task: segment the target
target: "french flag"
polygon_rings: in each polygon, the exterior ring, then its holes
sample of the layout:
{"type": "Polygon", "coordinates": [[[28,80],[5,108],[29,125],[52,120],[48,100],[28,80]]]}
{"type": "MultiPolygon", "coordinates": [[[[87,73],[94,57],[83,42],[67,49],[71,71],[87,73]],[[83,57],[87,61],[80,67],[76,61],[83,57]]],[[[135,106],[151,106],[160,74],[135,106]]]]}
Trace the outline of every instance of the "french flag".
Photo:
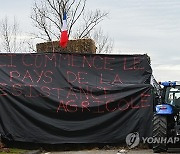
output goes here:
{"type": "Polygon", "coordinates": [[[63,18],[63,23],[61,31],[60,43],[59,41],[61,47],[64,48],[67,46],[68,41],[68,37],[67,24],[67,17],[66,13],[64,13],[63,18]]]}

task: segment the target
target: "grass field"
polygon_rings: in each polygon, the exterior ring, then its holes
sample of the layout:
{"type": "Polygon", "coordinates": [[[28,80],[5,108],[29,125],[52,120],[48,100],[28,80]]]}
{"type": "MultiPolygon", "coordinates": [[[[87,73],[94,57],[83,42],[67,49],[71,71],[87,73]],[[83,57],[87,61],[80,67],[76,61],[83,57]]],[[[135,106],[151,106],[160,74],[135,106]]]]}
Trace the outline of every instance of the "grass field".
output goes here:
{"type": "Polygon", "coordinates": [[[19,149],[7,148],[2,148],[4,149],[0,149],[0,154],[8,154],[6,153],[11,154],[22,154],[28,151],[26,150],[19,149]]]}

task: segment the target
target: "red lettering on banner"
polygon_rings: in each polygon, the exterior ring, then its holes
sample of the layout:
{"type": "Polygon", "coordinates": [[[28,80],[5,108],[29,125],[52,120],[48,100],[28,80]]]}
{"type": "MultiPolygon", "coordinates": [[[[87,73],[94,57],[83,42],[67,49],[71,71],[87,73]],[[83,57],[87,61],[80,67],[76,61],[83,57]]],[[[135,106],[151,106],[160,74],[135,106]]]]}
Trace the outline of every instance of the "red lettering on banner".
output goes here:
{"type": "Polygon", "coordinates": [[[10,82],[13,82],[13,79],[16,79],[20,77],[20,73],[17,71],[11,71],[10,74],[10,82]]]}
{"type": "Polygon", "coordinates": [[[134,57],[134,70],[144,70],[144,67],[138,67],[138,65],[143,61],[139,58],[141,57],[134,57]]]}
{"type": "Polygon", "coordinates": [[[131,109],[148,108],[150,105],[150,94],[146,93],[139,94],[138,87],[137,88],[137,93],[133,93],[132,87],[125,87],[125,90],[131,90],[124,95],[122,87],[119,90],[116,84],[123,84],[123,80],[121,79],[121,73],[128,73],[122,75],[125,80],[127,75],[136,75],[136,71],[145,69],[142,64],[142,58],[137,56],[124,58],[123,63],[121,59],[116,59],[110,56],[92,55],[82,56],[70,54],[65,55],[53,53],[54,54],[23,54],[21,57],[21,62],[17,66],[13,64],[19,58],[12,55],[1,55],[3,59],[0,63],[0,67],[13,67],[2,70],[6,73],[9,73],[9,78],[7,82],[4,76],[2,80],[8,83],[0,83],[0,96],[4,96],[11,95],[17,97],[21,97],[36,98],[40,97],[43,99],[49,98],[49,99],[53,98],[55,102],[59,101],[57,112],[62,110],[66,112],[83,112],[102,113],[118,111],[119,112],[131,109]],[[58,77],[60,80],[63,76],[63,81],[58,81],[58,77]],[[14,68],[21,65],[24,65],[19,68],[14,68]],[[60,66],[62,66],[62,70],[58,70],[60,66]],[[117,67],[117,63],[119,63],[119,68],[117,67]],[[93,79],[94,83],[90,83],[93,79]],[[61,74],[64,69],[63,75],[61,74]]]}
{"type": "Polygon", "coordinates": [[[76,81],[77,79],[77,78],[76,74],[70,71],[67,71],[67,81],[70,83],[72,83],[76,81]],[[72,79],[72,77],[73,77],[73,78],[72,79]]]}
{"type": "MultiPolygon", "coordinates": [[[[134,66],[133,68],[133,64],[131,64],[132,66],[128,68],[127,65],[127,58],[124,58],[124,70],[133,70],[134,66]]],[[[129,64],[130,64],[130,63],[129,62],[129,64]]]]}
{"type": "Polygon", "coordinates": [[[47,66],[48,61],[54,62],[54,67],[58,66],[57,65],[56,60],[56,54],[47,54],[49,55],[45,55],[45,63],[44,67],[48,67],[47,66]],[[52,55],[52,57],[48,57],[51,56],[52,55]]]}
{"type": "Polygon", "coordinates": [[[109,93],[108,93],[111,89],[111,87],[105,87],[103,88],[104,92],[104,97],[105,99],[112,98],[112,95],[109,93]],[[108,96],[109,96],[109,97],[108,98],[108,96]]]}
{"type": "Polygon", "coordinates": [[[67,111],[66,106],[62,100],[60,100],[59,105],[57,109],[57,114],[62,107],[66,113],[67,111]]]}
{"type": "Polygon", "coordinates": [[[40,73],[35,70],[34,71],[38,77],[38,80],[36,81],[38,84],[41,79],[43,75],[44,71],[40,71],[42,72],[40,73]]]}
{"type": "Polygon", "coordinates": [[[76,102],[73,100],[69,100],[68,102],[67,100],[66,106],[67,112],[77,112],[77,105],[75,104],[70,104],[76,102]],[[72,108],[75,108],[75,110],[72,110],[72,108]],[[68,106],[71,108],[70,110],[68,107],[68,106]]]}
{"type": "Polygon", "coordinates": [[[40,96],[45,97],[49,97],[50,95],[50,90],[52,89],[48,88],[50,87],[45,86],[41,87],[41,89],[43,93],[43,94],[40,94],[40,96]],[[44,94],[44,93],[45,93],[46,94],[44,94]]]}
{"type": "Polygon", "coordinates": [[[67,99],[71,96],[75,97],[77,100],[78,98],[73,89],[74,88],[70,88],[67,95],[67,99]]]}
{"type": "MultiPolygon", "coordinates": [[[[124,111],[125,111],[129,109],[133,109],[146,108],[150,106],[141,106],[141,103],[139,102],[138,101],[136,105],[134,104],[135,102],[133,97],[130,98],[127,98],[131,100],[123,99],[115,101],[113,99],[105,100],[91,100],[91,102],[88,100],[82,100],[81,103],[79,101],[77,102],[74,101],[76,100],[67,100],[66,102],[62,102],[60,103],[58,108],[64,108],[65,111],[65,108],[67,112],[77,112],[79,109],[79,112],[81,107],[81,112],[89,112],[96,113],[113,112],[117,110],[124,111]],[[80,104],[78,107],[77,103],[80,104]],[[89,108],[92,107],[92,110],[89,108]]],[[[58,110],[59,112],[59,109],[58,110]]]]}
{"type": "Polygon", "coordinates": [[[91,68],[93,64],[92,59],[93,58],[90,58],[91,62],[89,62],[87,58],[85,57],[87,56],[83,56],[83,65],[82,65],[84,69],[85,67],[85,63],[87,63],[87,65],[91,68]]]}
{"type": "Polygon", "coordinates": [[[6,56],[10,57],[10,64],[6,66],[11,67],[16,67],[16,65],[13,65],[13,57],[17,56],[13,54],[9,54],[6,56]]]}
{"type": "Polygon", "coordinates": [[[40,55],[36,55],[35,58],[34,65],[36,68],[40,68],[43,67],[43,62],[44,58],[43,60],[44,57],[40,55]]]}
{"type": "Polygon", "coordinates": [[[53,75],[53,72],[51,71],[44,71],[46,72],[42,71],[40,73],[35,70],[34,71],[36,74],[38,78],[36,82],[39,83],[41,80],[45,83],[52,83],[53,80],[51,76],[53,75]],[[42,78],[45,77],[45,79],[42,78]]]}
{"type": "Polygon", "coordinates": [[[44,81],[43,79],[44,83],[48,84],[46,83],[52,83],[53,79],[52,79],[51,75],[53,75],[53,72],[51,71],[47,71],[44,73],[44,77],[45,76],[47,80],[44,79],[44,81]]]}
{"type": "Polygon", "coordinates": [[[79,87],[80,91],[80,99],[84,98],[81,96],[85,96],[86,99],[89,99],[89,95],[88,90],[89,92],[88,87],[87,85],[86,88],[87,89],[85,89],[81,87],[79,87]]]}
{"type": "Polygon", "coordinates": [[[109,108],[108,104],[111,103],[112,105],[113,100],[110,100],[106,102],[106,110],[110,112],[115,112],[113,111],[117,110],[116,106],[114,109],[109,109],[109,108]]]}
{"type": "Polygon", "coordinates": [[[22,58],[22,62],[24,66],[32,66],[33,65],[32,61],[33,57],[32,59],[33,56],[30,54],[23,54],[22,58]],[[28,62],[25,57],[27,56],[29,59],[29,56],[31,56],[31,60],[30,58],[28,62]]]}
{"type": "Polygon", "coordinates": [[[119,101],[118,104],[118,108],[119,110],[124,111],[128,109],[130,105],[128,101],[124,99],[123,99],[119,101]]]}
{"type": "Polygon", "coordinates": [[[95,69],[97,69],[97,70],[102,70],[103,69],[103,66],[99,66],[98,64],[104,64],[102,63],[103,62],[103,58],[99,56],[94,56],[94,58],[93,58],[93,64],[95,69]],[[96,64],[96,61],[97,61],[97,64],[96,64]],[[97,59],[97,60],[96,59],[97,59]]]}
{"type": "Polygon", "coordinates": [[[88,80],[87,82],[85,77],[87,77],[87,73],[85,72],[78,72],[77,75],[74,73],[70,71],[67,71],[67,80],[69,83],[73,83],[77,80],[78,83],[81,84],[88,84],[88,80]]]}
{"type": "Polygon", "coordinates": [[[86,76],[87,78],[87,73],[83,72],[78,72],[78,80],[79,84],[88,84],[88,81],[84,81],[85,79],[86,76]],[[84,78],[84,76],[85,76],[85,77],[84,78]]]}
{"type": "Polygon", "coordinates": [[[97,108],[98,106],[98,111],[93,112],[95,113],[103,113],[105,112],[100,110],[101,103],[103,103],[103,101],[102,101],[96,100],[98,101],[92,101],[98,104],[97,108]]]}
{"type": "Polygon", "coordinates": [[[123,84],[123,82],[121,80],[119,75],[117,73],[116,75],[113,82],[112,83],[112,84],[116,84],[120,83],[123,84]]]}
{"type": "Polygon", "coordinates": [[[25,79],[27,79],[31,80],[32,84],[34,82],[28,70],[27,70],[22,80],[23,83],[25,79]]]}
{"type": "Polygon", "coordinates": [[[124,58],[124,70],[144,70],[144,67],[138,67],[138,65],[143,61],[139,58],[141,57],[134,57],[132,62],[130,63],[129,61],[129,65],[130,65],[128,68],[127,63],[127,58],[124,58]]]}
{"type": "MultiPolygon", "coordinates": [[[[74,55],[72,53],[71,58],[72,58],[71,61],[72,59],[71,65],[72,63],[72,67],[81,67],[75,64],[75,60],[76,60],[74,55]]],[[[79,61],[78,59],[77,61],[79,61]]]]}
{"type": "MultiPolygon", "coordinates": [[[[17,66],[13,64],[13,57],[17,56],[13,54],[1,54],[0,56],[4,57],[3,60],[4,58],[6,62],[7,59],[7,63],[4,63],[0,64],[0,67],[12,67],[13,68],[17,66]]],[[[0,61],[0,62],[4,62],[2,61],[4,60],[0,61]]]]}
{"type": "Polygon", "coordinates": [[[103,75],[101,72],[100,77],[100,82],[98,83],[103,84],[108,84],[106,83],[115,84],[119,84],[117,83],[123,84],[123,83],[119,75],[120,74],[116,74],[113,81],[110,81],[110,79],[107,80],[103,79],[103,75]]]}
{"type": "Polygon", "coordinates": [[[37,87],[37,85],[32,85],[30,84],[25,86],[29,89],[27,90],[26,88],[26,92],[27,92],[29,93],[25,95],[25,97],[34,98],[38,97],[40,95],[33,95],[33,93],[32,89],[35,87],[37,87]]]}
{"type": "Polygon", "coordinates": [[[19,84],[14,84],[12,90],[13,91],[12,94],[13,95],[17,97],[22,95],[21,85],[19,84]]]}
{"type": "Polygon", "coordinates": [[[69,54],[64,56],[65,55],[60,54],[59,59],[59,67],[61,67],[61,63],[63,60],[67,60],[67,66],[71,66],[71,62],[70,55],[69,54]]]}
{"type": "Polygon", "coordinates": [[[100,90],[102,90],[102,88],[100,87],[96,87],[91,89],[91,94],[92,98],[96,100],[100,98],[96,97],[97,96],[99,96],[97,89],[100,90]],[[92,89],[96,89],[95,91],[92,89]]]}
{"type": "Polygon", "coordinates": [[[56,90],[57,92],[58,99],[60,99],[60,92],[64,89],[58,88],[52,88],[52,90],[56,90]]]}
{"type": "Polygon", "coordinates": [[[107,65],[109,65],[113,62],[110,63],[110,61],[112,61],[116,58],[113,58],[105,57],[105,58],[104,62],[105,60],[104,65],[104,69],[106,70],[110,70],[111,71],[115,69],[111,68],[109,68],[111,67],[107,65]]]}
{"type": "Polygon", "coordinates": [[[100,84],[104,84],[107,83],[103,81],[103,74],[101,72],[100,77],[100,84]]]}
{"type": "Polygon", "coordinates": [[[82,108],[82,112],[84,112],[84,108],[85,109],[89,111],[91,110],[88,108],[90,104],[88,101],[83,101],[81,104],[82,108]]]}

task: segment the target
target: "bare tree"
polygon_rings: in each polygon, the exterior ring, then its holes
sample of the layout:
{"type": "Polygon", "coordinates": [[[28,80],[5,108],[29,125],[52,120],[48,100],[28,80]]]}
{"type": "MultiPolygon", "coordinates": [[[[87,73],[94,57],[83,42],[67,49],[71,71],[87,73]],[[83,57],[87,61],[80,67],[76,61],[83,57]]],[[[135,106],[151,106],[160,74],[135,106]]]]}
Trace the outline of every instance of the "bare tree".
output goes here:
{"type": "Polygon", "coordinates": [[[19,40],[18,39],[19,31],[19,27],[16,21],[16,20],[15,18],[13,24],[10,24],[8,19],[6,16],[5,18],[1,20],[0,25],[0,31],[1,39],[2,51],[5,52],[11,53],[14,52],[20,52],[20,51],[22,47],[21,44],[23,43],[19,40]]]}
{"type": "Polygon", "coordinates": [[[99,54],[100,53],[111,53],[113,49],[113,42],[115,42],[111,39],[110,38],[106,33],[106,35],[104,34],[102,29],[100,27],[99,29],[95,29],[91,35],[90,37],[94,40],[96,40],[97,53],[99,54]]]}
{"type": "MultiPolygon", "coordinates": [[[[50,41],[59,39],[60,34],[62,25],[63,13],[65,12],[67,13],[68,27],[68,33],[70,38],[78,38],[78,39],[91,37],[93,35],[94,31],[94,30],[105,17],[107,17],[108,13],[107,12],[103,12],[99,10],[93,11],[87,11],[86,7],[87,1],[88,0],[42,0],[38,2],[36,1],[35,1],[33,6],[31,18],[32,19],[35,26],[39,31],[40,32],[36,33],[36,36],[34,37],[42,39],[46,41],[50,41]]],[[[107,35],[104,39],[108,40],[107,41],[102,43],[104,43],[103,47],[106,47],[105,43],[106,44],[108,45],[109,41],[108,42],[109,38],[107,35]]],[[[98,35],[99,33],[95,34],[98,35]]],[[[95,43],[98,44],[98,42],[95,43]]],[[[102,30],[101,33],[102,35],[102,30]]],[[[111,41],[110,44],[112,43],[111,41]]]]}

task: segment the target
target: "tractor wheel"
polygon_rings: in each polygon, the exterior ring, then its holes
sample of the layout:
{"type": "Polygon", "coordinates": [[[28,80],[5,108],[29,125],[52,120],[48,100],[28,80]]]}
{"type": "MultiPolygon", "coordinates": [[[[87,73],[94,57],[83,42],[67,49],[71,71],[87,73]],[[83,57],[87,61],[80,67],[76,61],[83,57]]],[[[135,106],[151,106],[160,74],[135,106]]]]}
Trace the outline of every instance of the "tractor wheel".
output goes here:
{"type": "Polygon", "coordinates": [[[153,151],[154,153],[165,152],[167,151],[167,147],[166,143],[162,142],[159,142],[157,141],[158,139],[161,140],[163,139],[164,141],[167,137],[167,117],[163,115],[154,115],[153,120],[153,136],[154,140],[153,147],[153,151]]]}

